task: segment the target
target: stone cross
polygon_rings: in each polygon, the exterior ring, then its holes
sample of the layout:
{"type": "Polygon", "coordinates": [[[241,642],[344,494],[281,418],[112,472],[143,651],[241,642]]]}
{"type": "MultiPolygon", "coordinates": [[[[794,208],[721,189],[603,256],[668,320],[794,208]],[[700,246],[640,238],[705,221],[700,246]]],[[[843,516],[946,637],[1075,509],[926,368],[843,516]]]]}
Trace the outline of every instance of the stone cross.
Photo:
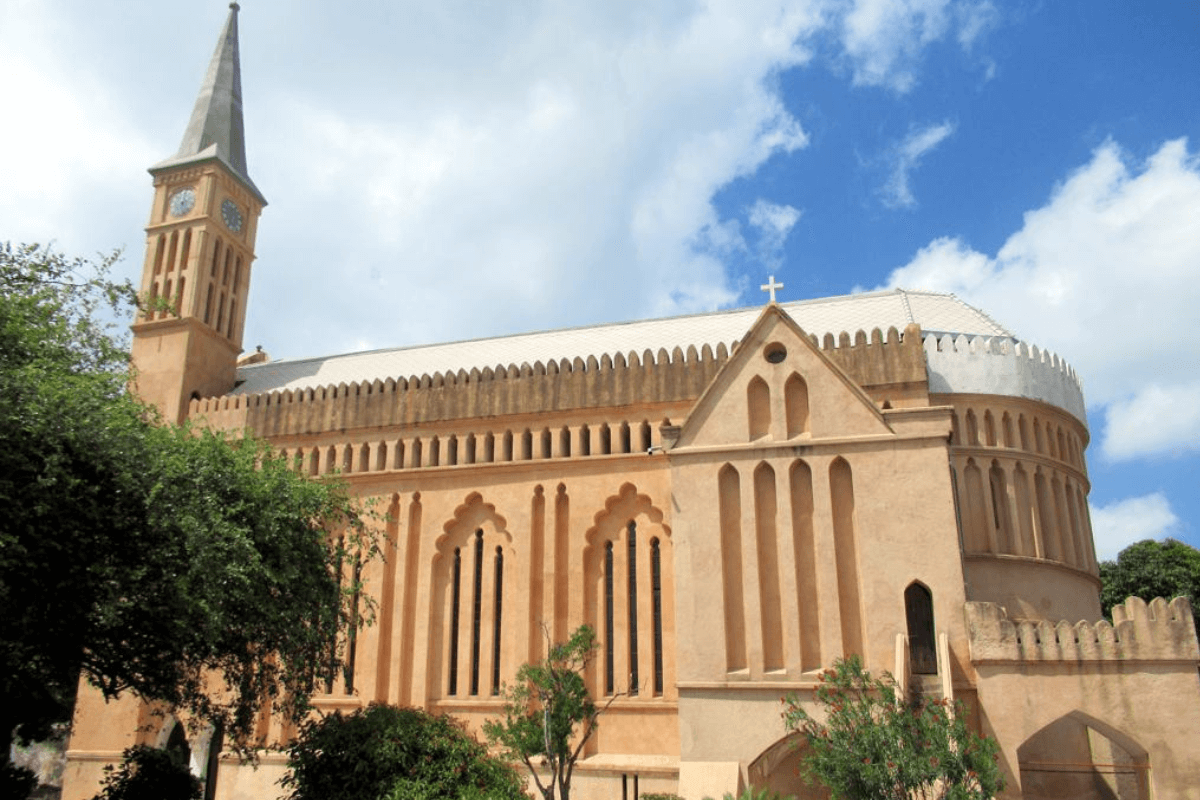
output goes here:
{"type": "Polygon", "coordinates": [[[784,284],[780,283],[776,283],[773,275],[769,275],[768,284],[765,284],[760,287],[761,290],[769,292],[770,297],[769,302],[773,304],[776,302],[776,298],[775,294],[776,290],[784,288],[784,284]]]}

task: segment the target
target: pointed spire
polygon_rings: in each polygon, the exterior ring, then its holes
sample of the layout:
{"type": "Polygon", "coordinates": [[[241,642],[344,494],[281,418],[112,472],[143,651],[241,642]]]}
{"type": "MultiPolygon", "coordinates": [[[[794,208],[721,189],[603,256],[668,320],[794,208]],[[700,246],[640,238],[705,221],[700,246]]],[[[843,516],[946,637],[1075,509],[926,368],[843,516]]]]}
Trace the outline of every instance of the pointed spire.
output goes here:
{"type": "Polygon", "coordinates": [[[230,11],[210,63],[178,152],[172,157],[154,166],[151,172],[192,162],[216,158],[226,165],[265,205],[265,200],[249,176],[246,163],[238,35],[238,3],[230,2],[230,11]]]}

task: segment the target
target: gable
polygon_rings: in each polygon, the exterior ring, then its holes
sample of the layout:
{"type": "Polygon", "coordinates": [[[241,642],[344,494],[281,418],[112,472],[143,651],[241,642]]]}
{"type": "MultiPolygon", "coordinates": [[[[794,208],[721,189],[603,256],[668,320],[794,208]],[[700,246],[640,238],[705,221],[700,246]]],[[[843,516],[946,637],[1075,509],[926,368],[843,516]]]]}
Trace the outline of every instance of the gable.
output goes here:
{"type": "Polygon", "coordinates": [[[697,402],[681,431],[675,447],[703,447],[760,442],[804,441],[836,437],[889,434],[893,432],[870,398],[843,370],[833,363],[780,307],[773,305],[767,307],[697,402]]]}

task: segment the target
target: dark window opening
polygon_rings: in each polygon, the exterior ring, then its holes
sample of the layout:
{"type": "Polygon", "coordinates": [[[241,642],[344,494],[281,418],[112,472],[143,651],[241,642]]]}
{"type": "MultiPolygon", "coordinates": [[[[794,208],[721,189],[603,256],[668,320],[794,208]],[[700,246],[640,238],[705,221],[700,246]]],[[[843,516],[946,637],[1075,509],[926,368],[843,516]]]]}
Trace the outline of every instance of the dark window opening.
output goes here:
{"type": "Polygon", "coordinates": [[[664,683],[663,672],[663,637],[662,604],[661,556],[659,540],[655,537],[651,542],[651,555],[653,632],[654,684],[653,690],[655,695],[662,695],[664,683]]]}
{"type": "Polygon", "coordinates": [[[472,632],[470,690],[471,696],[478,695],[479,685],[480,635],[482,601],[482,564],[483,548],[482,531],[478,530],[475,535],[474,562],[474,593],[472,615],[472,632]]]}
{"type": "Polygon", "coordinates": [[[614,691],[614,648],[613,644],[614,632],[614,597],[613,574],[613,546],[611,541],[605,544],[605,695],[612,695],[614,691]]]}
{"type": "Polygon", "coordinates": [[[459,616],[460,610],[461,568],[461,550],[455,547],[454,556],[451,617],[450,628],[449,681],[448,694],[452,696],[457,694],[458,648],[459,616]]]}
{"type": "Polygon", "coordinates": [[[937,674],[937,661],[932,596],[930,590],[918,582],[912,582],[905,591],[905,600],[911,669],[914,674],[930,675],[937,674]]]}
{"type": "Polygon", "coordinates": [[[634,697],[639,691],[638,638],[637,570],[636,565],[636,527],[634,523],[630,522],[627,529],[628,539],[628,560],[627,564],[629,656],[629,694],[634,697]]]}
{"type": "Polygon", "coordinates": [[[491,691],[493,695],[498,695],[500,690],[501,633],[503,581],[503,556],[501,547],[497,545],[495,554],[494,585],[493,633],[492,687],[491,691]]]}

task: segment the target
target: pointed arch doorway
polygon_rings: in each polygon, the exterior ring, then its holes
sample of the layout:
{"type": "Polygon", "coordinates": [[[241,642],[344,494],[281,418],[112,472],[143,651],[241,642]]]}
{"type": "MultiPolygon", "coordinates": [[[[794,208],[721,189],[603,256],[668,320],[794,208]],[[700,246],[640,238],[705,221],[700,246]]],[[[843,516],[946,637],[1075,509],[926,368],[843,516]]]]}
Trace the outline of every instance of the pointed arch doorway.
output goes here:
{"type": "Polygon", "coordinates": [[[1019,747],[1018,754],[1022,793],[1025,800],[1149,800],[1150,770],[1148,754],[1138,743],[1118,730],[1077,710],[1043,727],[1019,747]]]}
{"type": "Polygon", "coordinates": [[[799,800],[828,800],[832,796],[827,788],[806,780],[801,767],[804,753],[803,739],[797,734],[793,733],[775,742],[748,765],[746,774],[749,785],[758,790],[766,789],[785,797],[793,797],[799,800]]]}

